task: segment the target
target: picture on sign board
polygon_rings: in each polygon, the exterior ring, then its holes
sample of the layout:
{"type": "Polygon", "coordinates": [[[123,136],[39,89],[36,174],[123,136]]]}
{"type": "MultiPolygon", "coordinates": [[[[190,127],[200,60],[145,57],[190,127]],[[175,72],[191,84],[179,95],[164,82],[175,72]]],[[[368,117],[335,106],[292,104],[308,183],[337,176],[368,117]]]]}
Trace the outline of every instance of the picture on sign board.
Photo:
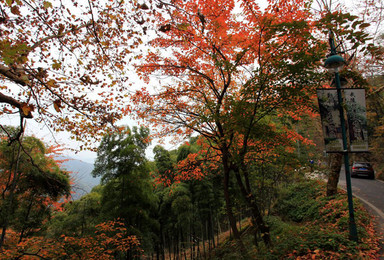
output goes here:
{"type": "Polygon", "coordinates": [[[345,106],[347,117],[347,121],[349,133],[350,145],[350,152],[364,152],[368,151],[368,142],[367,119],[366,112],[365,89],[344,89],[345,106]]]}
{"type": "Polygon", "coordinates": [[[326,152],[343,152],[342,132],[340,116],[340,113],[338,109],[338,104],[337,89],[318,89],[317,92],[323,131],[326,152]]]}

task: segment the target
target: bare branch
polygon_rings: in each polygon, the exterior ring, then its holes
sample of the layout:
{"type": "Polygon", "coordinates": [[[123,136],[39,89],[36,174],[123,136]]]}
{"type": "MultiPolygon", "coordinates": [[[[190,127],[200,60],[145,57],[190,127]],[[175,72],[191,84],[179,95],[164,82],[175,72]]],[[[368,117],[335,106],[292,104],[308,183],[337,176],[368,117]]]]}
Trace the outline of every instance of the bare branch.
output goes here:
{"type": "Polygon", "coordinates": [[[23,69],[14,69],[0,64],[0,74],[12,81],[23,86],[26,86],[29,80],[27,75],[25,74],[23,69]]]}
{"type": "Polygon", "coordinates": [[[70,33],[72,33],[76,32],[93,24],[93,20],[89,22],[82,25],[71,29],[63,32],[59,34],[55,35],[51,35],[44,38],[38,41],[33,45],[30,48],[30,50],[33,50],[40,46],[42,44],[52,39],[59,39],[70,33]]]}

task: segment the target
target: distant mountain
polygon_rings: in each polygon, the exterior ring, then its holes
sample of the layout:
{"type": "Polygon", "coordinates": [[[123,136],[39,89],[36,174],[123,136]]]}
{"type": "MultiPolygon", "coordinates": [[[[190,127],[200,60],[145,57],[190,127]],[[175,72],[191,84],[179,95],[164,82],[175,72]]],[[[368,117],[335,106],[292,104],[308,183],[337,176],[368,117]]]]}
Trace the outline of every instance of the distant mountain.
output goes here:
{"type": "Polygon", "coordinates": [[[72,194],[73,200],[79,199],[82,196],[90,192],[93,187],[100,184],[100,177],[96,178],[92,177],[91,173],[94,168],[94,165],[83,161],[67,157],[60,156],[58,159],[61,160],[67,160],[62,163],[62,168],[70,172],[71,172],[71,176],[73,180],[72,190],[74,193],[72,194]]]}

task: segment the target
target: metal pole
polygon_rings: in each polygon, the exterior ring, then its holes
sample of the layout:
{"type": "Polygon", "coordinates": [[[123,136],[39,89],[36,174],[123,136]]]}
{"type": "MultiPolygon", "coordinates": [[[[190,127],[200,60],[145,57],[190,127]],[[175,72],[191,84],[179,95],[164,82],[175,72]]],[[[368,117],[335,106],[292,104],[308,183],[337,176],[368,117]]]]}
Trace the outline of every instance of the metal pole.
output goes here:
{"type": "MultiPolygon", "coordinates": [[[[353,199],[352,195],[351,180],[349,165],[348,147],[346,133],[346,127],[343,108],[343,101],[341,92],[341,88],[340,79],[338,71],[335,71],[335,80],[337,92],[339,106],[339,110],[341,123],[342,132],[343,148],[344,160],[346,180],[347,190],[348,201],[349,213],[349,227],[350,239],[358,243],[358,238],[356,224],[354,216],[353,199]]],[[[336,55],[336,50],[332,36],[330,35],[331,55],[336,55]]]]}

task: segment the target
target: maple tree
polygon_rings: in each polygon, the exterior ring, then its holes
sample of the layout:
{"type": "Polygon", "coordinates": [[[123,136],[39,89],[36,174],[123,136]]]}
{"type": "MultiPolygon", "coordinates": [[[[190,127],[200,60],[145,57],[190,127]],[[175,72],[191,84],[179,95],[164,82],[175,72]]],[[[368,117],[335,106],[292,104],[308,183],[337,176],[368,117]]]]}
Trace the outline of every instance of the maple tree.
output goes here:
{"type": "Polygon", "coordinates": [[[282,1],[271,3],[264,11],[253,1],[201,1],[173,2],[175,8],[169,7],[169,16],[162,15],[158,20],[159,36],[150,43],[155,50],[148,53],[137,68],[142,77],[149,82],[151,74],[159,74],[171,77],[157,88],[156,94],[142,88],[132,99],[138,105],[137,113],[151,122],[161,129],[159,134],[173,133],[180,136],[189,135],[194,132],[204,137],[211,150],[215,152],[223,174],[223,188],[226,200],[226,208],[234,235],[239,242],[240,238],[232,212],[228,186],[230,176],[235,176],[241,193],[253,212],[253,223],[262,234],[265,243],[270,244],[269,231],[262,218],[262,214],[256,202],[249,181],[249,161],[256,160],[254,156],[268,150],[268,145],[288,144],[290,140],[303,139],[291,129],[277,127],[271,118],[275,117],[300,119],[300,115],[308,111],[307,105],[315,87],[320,80],[317,68],[319,64],[319,59],[323,57],[325,45],[314,36],[309,6],[303,1],[282,1]]]}
{"type": "Polygon", "coordinates": [[[69,131],[73,138],[84,141],[81,148],[94,138],[103,135],[108,127],[112,127],[124,114],[118,105],[123,103],[130,84],[128,75],[129,67],[129,60],[133,58],[133,49],[140,44],[142,31],[139,21],[144,7],[138,6],[132,2],[112,1],[79,1],[73,0],[64,2],[40,0],[36,1],[16,1],[0,0],[0,101],[1,105],[0,116],[13,115],[19,118],[20,132],[15,138],[19,138],[24,130],[26,119],[34,118],[38,122],[56,131],[69,131]]]}
{"type": "MultiPolygon", "coordinates": [[[[1,228],[0,249],[3,246],[7,231],[10,228],[19,233],[19,242],[22,242],[23,238],[35,233],[38,233],[43,223],[56,205],[56,202],[64,196],[69,196],[70,188],[69,177],[67,173],[60,170],[55,160],[49,157],[55,149],[48,148],[38,139],[34,137],[24,137],[22,145],[18,142],[13,142],[10,146],[3,133],[3,138],[0,143],[0,166],[2,174],[0,180],[0,224],[1,228]]],[[[11,128],[6,132],[9,133],[17,134],[18,130],[11,128]]]]}

